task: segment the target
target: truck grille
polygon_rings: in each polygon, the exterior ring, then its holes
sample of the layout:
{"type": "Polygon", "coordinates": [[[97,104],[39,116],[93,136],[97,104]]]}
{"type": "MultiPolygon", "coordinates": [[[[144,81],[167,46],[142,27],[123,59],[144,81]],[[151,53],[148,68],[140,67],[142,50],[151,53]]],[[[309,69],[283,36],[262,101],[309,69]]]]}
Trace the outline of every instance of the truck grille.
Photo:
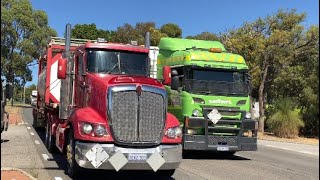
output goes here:
{"type": "Polygon", "coordinates": [[[111,117],[111,128],[116,142],[120,144],[130,144],[134,143],[135,145],[150,144],[158,144],[160,143],[164,127],[165,119],[165,103],[163,95],[154,92],[144,91],[137,93],[134,89],[129,91],[111,91],[111,96],[109,95],[111,106],[110,111],[111,117]]]}
{"type": "Polygon", "coordinates": [[[208,133],[211,134],[218,134],[223,133],[236,136],[239,134],[242,121],[243,112],[242,111],[241,112],[239,107],[216,107],[202,106],[205,119],[208,121],[208,133]],[[213,108],[217,109],[218,111],[222,116],[221,120],[219,120],[217,124],[213,124],[208,118],[208,113],[212,111],[213,108]]]}

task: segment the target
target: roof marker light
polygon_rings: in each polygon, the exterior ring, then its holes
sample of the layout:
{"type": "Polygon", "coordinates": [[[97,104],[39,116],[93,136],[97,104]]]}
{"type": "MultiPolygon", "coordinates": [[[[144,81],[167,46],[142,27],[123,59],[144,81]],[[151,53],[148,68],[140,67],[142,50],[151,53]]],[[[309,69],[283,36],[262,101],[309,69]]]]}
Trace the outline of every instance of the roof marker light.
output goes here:
{"type": "Polygon", "coordinates": [[[222,51],[222,49],[220,48],[211,48],[210,47],[209,52],[217,53],[221,53],[222,51]]]}

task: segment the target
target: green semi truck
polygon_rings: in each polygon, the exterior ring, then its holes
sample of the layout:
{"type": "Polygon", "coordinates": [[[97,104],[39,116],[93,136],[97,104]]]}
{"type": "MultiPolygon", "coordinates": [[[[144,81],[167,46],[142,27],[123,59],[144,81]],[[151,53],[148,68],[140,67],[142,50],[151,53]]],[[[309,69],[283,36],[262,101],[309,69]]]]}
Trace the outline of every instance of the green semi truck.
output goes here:
{"type": "Polygon", "coordinates": [[[159,45],[159,54],[157,60],[157,78],[166,85],[168,96],[168,111],[172,113],[180,120],[183,131],[183,145],[184,151],[191,150],[216,151],[222,151],[228,154],[233,154],[237,151],[253,151],[257,150],[257,121],[252,119],[250,114],[251,102],[251,86],[249,70],[243,57],[236,54],[228,53],[222,43],[215,41],[196,40],[172,38],[161,38],[159,45]]]}

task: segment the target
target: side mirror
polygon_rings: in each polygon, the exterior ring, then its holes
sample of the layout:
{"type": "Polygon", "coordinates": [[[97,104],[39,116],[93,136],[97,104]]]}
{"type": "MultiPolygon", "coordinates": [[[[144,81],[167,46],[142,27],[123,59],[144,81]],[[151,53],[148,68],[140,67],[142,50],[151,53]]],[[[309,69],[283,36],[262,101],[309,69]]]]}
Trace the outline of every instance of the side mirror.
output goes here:
{"type": "Polygon", "coordinates": [[[13,87],[11,83],[7,83],[6,86],[5,90],[5,94],[6,98],[11,99],[13,96],[13,87]]]}
{"type": "Polygon", "coordinates": [[[172,79],[171,85],[171,89],[176,90],[178,90],[180,86],[179,77],[177,76],[173,76],[172,79]]]}
{"type": "Polygon", "coordinates": [[[163,69],[163,82],[161,82],[165,85],[170,85],[171,83],[171,67],[169,66],[164,66],[163,69]]]}
{"type": "Polygon", "coordinates": [[[57,75],[58,79],[64,79],[66,78],[67,64],[67,59],[63,58],[62,58],[58,60],[58,68],[57,75]]]}

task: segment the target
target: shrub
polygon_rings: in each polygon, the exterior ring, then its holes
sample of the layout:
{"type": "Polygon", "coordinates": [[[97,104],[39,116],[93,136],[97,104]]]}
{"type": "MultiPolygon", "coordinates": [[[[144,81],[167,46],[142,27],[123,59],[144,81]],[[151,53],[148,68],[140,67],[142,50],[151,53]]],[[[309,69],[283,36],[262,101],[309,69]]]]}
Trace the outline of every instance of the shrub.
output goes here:
{"type": "Polygon", "coordinates": [[[299,133],[299,128],[304,127],[304,123],[300,115],[300,110],[295,108],[291,99],[287,98],[283,99],[282,99],[275,104],[275,111],[267,121],[267,124],[271,132],[280,137],[292,138],[297,137],[299,133]]]}

